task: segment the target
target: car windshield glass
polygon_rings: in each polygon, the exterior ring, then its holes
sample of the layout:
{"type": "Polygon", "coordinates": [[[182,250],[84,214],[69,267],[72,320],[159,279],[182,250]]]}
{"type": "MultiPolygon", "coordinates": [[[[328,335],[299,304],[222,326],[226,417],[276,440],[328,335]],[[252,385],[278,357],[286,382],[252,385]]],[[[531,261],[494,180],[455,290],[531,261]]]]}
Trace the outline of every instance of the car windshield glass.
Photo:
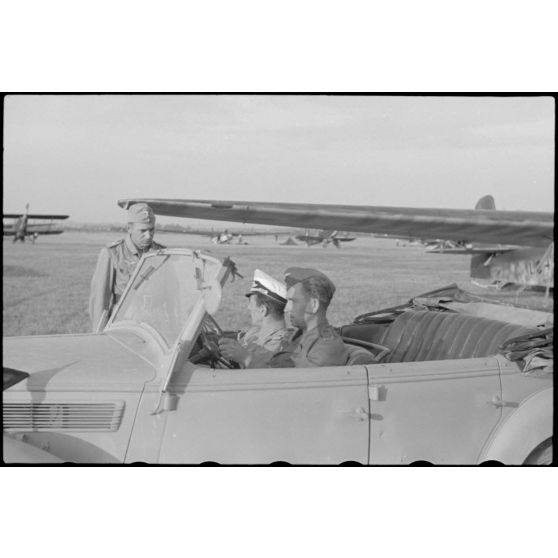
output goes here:
{"type": "Polygon", "coordinates": [[[219,261],[190,254],[158,254],[146,257],[133,281],[112,322],[114,324],[131,321],[146,324],[158,332],[169,346],[175,342],[185,324],[193,306],[200,297],[202,284],[216,277],[220,267],[219,261]]]}

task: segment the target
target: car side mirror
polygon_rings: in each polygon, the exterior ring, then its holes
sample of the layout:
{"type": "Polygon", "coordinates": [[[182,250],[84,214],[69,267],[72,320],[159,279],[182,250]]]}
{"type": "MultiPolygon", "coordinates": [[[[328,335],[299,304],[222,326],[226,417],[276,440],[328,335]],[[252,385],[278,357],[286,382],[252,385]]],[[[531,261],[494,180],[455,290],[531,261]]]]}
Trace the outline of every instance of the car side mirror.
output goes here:
{"type": "Polygon", "coordinates": [[[221,285],[217,279],[215,279],[203,284],[202,289],[202,293],[204,304],[205,309],[208,314],[213,315],[216,313],[219,308],[222,296],[222,290],[221,285]]]}

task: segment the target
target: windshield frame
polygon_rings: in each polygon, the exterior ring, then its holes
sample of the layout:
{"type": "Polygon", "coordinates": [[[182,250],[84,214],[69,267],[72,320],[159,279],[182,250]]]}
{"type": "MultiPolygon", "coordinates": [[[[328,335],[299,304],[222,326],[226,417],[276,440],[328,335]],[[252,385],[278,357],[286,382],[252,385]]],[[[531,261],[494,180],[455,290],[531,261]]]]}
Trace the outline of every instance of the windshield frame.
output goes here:
{"type": "MultiPolygon", "coordinates": [[[[115,321],[124,302],[131,296],[135,296],[133,292],[139,287],[135,283],[137,278],[140,273],[145,272],[150,259],[157,256],[174,256],[190,258],[199,258],[207,261],[216,266],[216,270],[215,277],[219,276],[223,263],[221,259],[202,251],[182,248],[166,248],[144,254],[138,263],[123,293],[118,302],[115,306],[107,323],[103,331],[105,332],[126,329],[139,329],[146,332],[163,348],[167,351],[174,350],[179,343],[185,327],[187,326],[188,318],[183,323],[173,342],[169,343],[159,331],[151,324],[145,321],[125,320],[119,318],[115,321]]],[[[202,291],[198,289],[197,296],[198,300],[203,297],[202,291]]]]}

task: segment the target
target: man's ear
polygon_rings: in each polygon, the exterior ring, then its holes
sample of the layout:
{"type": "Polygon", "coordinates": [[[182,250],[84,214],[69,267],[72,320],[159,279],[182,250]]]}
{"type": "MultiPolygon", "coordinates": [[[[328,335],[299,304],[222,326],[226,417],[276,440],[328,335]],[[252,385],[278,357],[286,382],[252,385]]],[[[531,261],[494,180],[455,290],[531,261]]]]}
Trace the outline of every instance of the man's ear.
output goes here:
{"type": "Polygon", "coordinates": [[[312,297],[309,300],[309,304],[311,311],[311,313],[316,314],[320,306],[320,302],[318,298],[312,297]]]}

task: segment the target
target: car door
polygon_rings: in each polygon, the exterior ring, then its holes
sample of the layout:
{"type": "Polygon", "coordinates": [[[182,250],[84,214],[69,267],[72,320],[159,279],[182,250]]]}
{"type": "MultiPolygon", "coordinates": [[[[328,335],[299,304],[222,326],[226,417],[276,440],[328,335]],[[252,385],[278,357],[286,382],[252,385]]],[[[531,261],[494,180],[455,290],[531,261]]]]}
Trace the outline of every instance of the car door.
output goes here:
{"type": "Polygon", "coordinates": [[[370,381],[370,463],[375,464],[398,464],[424,460],[438,464],[450,463],[463,464],[476,463],[484,444],[501,417],[501,408],[498,403],[501,394],[499,368],[496,358],[471,359],[385,364],[368,366],[370,381]]]}
{"type": "Polygon", "coordinates": [[[162,463],[198,463],[208,461],[223,463],[268,463],[279,461],[294,463],[320,464],[325,463],[336,464],[348,461],[367,463],[369,436],[367,377],[365,366],[353,366],[301,369],[221,370],[193,366],[189,361],[180,373],[175,375],[169,388],[178,398],[177,409],[166,412],[163,438],[158,459],[162,463]]]}

